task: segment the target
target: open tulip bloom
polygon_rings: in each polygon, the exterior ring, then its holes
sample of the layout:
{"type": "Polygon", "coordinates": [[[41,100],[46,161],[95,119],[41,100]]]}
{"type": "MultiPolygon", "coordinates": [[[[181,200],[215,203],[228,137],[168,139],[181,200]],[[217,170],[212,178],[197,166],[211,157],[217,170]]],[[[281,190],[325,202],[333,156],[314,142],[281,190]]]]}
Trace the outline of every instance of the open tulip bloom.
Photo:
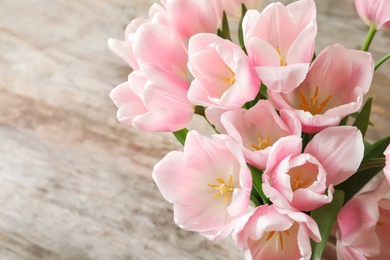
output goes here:
{"type": "Polygon", "coordinates": [[[360,50],[349,49],[337,43],[327,47],[318,54],[313,53],[317,31],[315,0],[298,0],[286,6],[277,2],[260,9],[261,0],[162,0],[160,4],[151,5],[148,19],[136,18],[126,28],[124,41],[112,39],[108,42],[110,49],[127,63],[132,70],[127,79],[112,90],[110,96],[116,106],[118,120],[141,131],[152,132],[172,132],[184,147],[184,151],[171,151],[154,167],[152,176],[163,197],[173,206],[175,223],[182,229],[197,232],[211,241],[231,236],[245,259],[320,259],[333,229],[338,259],[388,259],[390,255],[390,201],[387,197],[390,192],[390,136],[373,142],[364,138],[371,123],[369,118],[373,99],[367,96],[376,69],[390,57],[386,55],[376,63],[368,50],[376,31],[390,28],[390,0],[355,0],[358,14],[369,27],[367,37],[360,50]],[[194,115],[202,116],[215,134],[209,136],[196,130],[188,129],[194,115]],[[228,19],[235,20],[239,19],[237,39],[232,39],[228,19]],[[373,185],[375,179],[379,184],[373,185]]]}

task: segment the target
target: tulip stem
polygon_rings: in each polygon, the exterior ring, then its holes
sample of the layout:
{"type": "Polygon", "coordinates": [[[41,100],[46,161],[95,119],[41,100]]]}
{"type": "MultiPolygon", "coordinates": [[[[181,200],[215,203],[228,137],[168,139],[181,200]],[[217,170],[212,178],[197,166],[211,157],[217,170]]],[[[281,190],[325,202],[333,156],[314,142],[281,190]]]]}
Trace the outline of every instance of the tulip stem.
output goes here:
{"type": "Polygon", "coordinates": [[[386,60],[390,58],[390,53],[386,55],[387,56],[382,57],[380,61],[377,62],[375,66],[375,70],[377,70],[386,60]]]}
{"type": "Polygon", "coordinates": [[[195,106],[194,113],[199,115],[205,117],[205,107],[201,106],[195,106]]]}
{"type": "Polygon", "coordinates": [[[377,30],[376,29],[375,27],[371,26],[367,34],[366,39],[361,49],[363,51],[368,51],[368,50],[373,39],[377,30]]]}

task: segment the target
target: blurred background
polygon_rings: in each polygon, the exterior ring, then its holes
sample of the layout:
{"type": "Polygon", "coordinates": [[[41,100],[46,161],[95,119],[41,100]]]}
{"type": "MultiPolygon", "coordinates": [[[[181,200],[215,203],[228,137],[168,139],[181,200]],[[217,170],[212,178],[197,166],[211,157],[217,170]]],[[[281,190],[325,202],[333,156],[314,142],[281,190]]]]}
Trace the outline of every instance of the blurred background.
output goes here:
{"type": "MultiPolygon", "coordinates": [[[[152,167],[169,151],[182,148],[170,133],[143,133],[118,123],[116,117],[116,109],[109,97],[110,91],[117,85],[127,80],[130,68],[107,48],[107,38],[123,39],[125,26],[135,17],[147,17],[149,5],[158,1],[145,0],[0,0],[0,259],[169,259],[241,259],[242,257],[230,239],[216,242],[208,241],[197,234],[178,229],[173,222],[172,206],[163,199],[151,178],[152,167]]],[[[318,17],[317,54],[328,45],[340,43],[349,48],[360,48],[368,29],[356,14],[353,0],[317,0],[318,17]]],[[[368,138],[373,141],[389,135],[390,67],[390,61],[378,69],[369,95],[374,96],[371,121],[376,125],[368,131],[368,138]]],[[[371,46],[371,50],[376,60],[390,52],[390,32],[378,32],[371,46]]],[[[271,1],[264,1],[264,6],[271,1]]]]}

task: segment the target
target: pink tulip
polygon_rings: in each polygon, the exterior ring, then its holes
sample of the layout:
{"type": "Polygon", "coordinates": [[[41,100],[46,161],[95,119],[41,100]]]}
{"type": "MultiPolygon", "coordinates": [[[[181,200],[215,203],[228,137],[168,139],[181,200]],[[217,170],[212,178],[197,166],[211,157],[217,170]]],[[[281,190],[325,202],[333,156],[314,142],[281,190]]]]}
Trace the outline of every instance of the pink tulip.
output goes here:
{"type": "Polygon", "coordinates": [[[212,139],[202,136],[194,130],[188,133],[183,152],[172,151],[154,167],[153,178],[165,199],[174,205],[174,219],[176,224],[184,230],[195,231],[210,239],[218,239],[228,236],[232,231],[238,219],[244,215],[249,205],[252,186],[252,180],[251,173],[237,144],[229,137],[225,135],[215,135],[212,139]]]}
{"type": "Polygon", "coordinates": [[[134,38],[140,26],[143,24],[149,23],[163,25],[167,27],[171,27],[167,19],[167,14],[165,10],[162,6],[157,4],[153,4],[149,10],[149,19],[137,18],[133,20],[126,28],[124,37],[125,41],[110,38],[108,41],[108,45],[111,51],[127,62],[130,67],[134,70],[139,69],[139,65],[137,59],[137,52],[134,52],[133,47],[134,38]]]}
{"type": "Polygon", "coordinates": [[[118,108],[117,116],[119,121],[126,124],[130,124],[135,128],[144,131],[170,132],[179,130],[185,127],[191,120],[194,110],[193,106],[186,97],[189,85],[188,82],[175,75],[154,67],[143,70],[145,71],[137,70],[131,73],[127,82],[121,84],[112,90],[110,97],[118,108]]]}
{"type": "Polygon", "coordinates": [[[133,41],[134,34],[141,24],[145,23],[148,21],[146,20],[141,18],[137,18],[132,21],[126,28],[125,33],[125,41],[122,41],[114,39],[109,39],[108,41],[108,45],[112,52],[114,53],[124,60],[133,70],[138,69],[139,69],[139,66],[135,55],[131,46],[133,41]]]}
{"type": "Polygon", "coordinates": [[[239,249],[245,251],[245,260],[260,259],[277,259],[281,260],[298,259],[310,259],[311,251],[310,238],[317,242],[321,240],[320,234],[316,222],[309,216],[301,212],[283,210],[278,208],[274,205],[262,205],[246,215],[241,219],[233,233],[233,237],[239,249]]]}
{"type": "Polygon", "coordinates": [[[247,9],[256,9],[260,8],[262,0],[221,0],[223,9],[226,13],[229,19],[236,19],[236,20],[240,18],[242,14],[242,9],[241,5],[243,4],[245,5],[247,9]]]}
{"type": "Polygon", "coordinates": [[[216,33],[217,29],[222,17],[222,7],[219,0],[161,0],[162,3],[167,12],[170,22],[176,33],[187,39],[198,33],[216,33]]]}
{"type": "Polygon", "coordinates": [[[383,170],[385,176],[388,182],[390,183],[390,144],[389,144],[384,153],[386,162],[385,166],[383,170]]]}
{"type": "Polygon", "coordinates": [[[386,180],[382,180],[377,187],[367,192],[361,194],[348,201],[340,211],[337,216],[338,230],[336,234],[337,238],[337,253],[338,259],[366,259],[366,257],[374,257],[374,259],[390,259],[390,254],[389,250],[390,242],[389,228],[390,222],[390,199],[383,199],[384,195],[390,190],[390,186],[386,180]]]}
{"type": "Polygon", "coordinates": [[[310,211],[330,202],[332,200],[333,186],[338,184],[344,181],[356,172],[363,158],[364,148],[362,136],[356,127],[346,126],[338,126],[336,127],[330,127],[318,133],[307,145],[303,153],[301,153],[301,142],[300,138],[293,136],[284,137],[275,143],[271,149],[266,169],[263,175],[263,189],[266,196],[276,205],[283,208],[291,209],[295,208],[304,211],[310,211]]]}
{"type": "Polygon", "coordinates": [[[270,102],[265,100],[260,100],[257,104],[248,110],[242,108],[228,111],[222,114],[220,119],[224,129],[220,129],[219,124],[214,122],[219,119],[210,118],[209,110],[206,114],[210,122],[217,126],[217,130],[224,133],[225,132],[231,136],[240,144],[245,158],[248,163],[259,169],[265,169],[269,154],[270,151],[273,144],[282,137],[290,135],[301,136],[301,126],[299,122],[290,111],[280,111],[280,117],[276,112],[270,102]]]}
{"type": "Polygon", "coordinates": [[[342,46],[337,44],[329,47],[322,51],[311,65],[306,78],[294,91],[288,94],[280,93],[269,91],[270,99],[278,109],[290,109],[294,111],[301,122],[303,131],[309,133],[315,133],[327,127],[338,125],[343,118],[348,115],[357,111],[361,108],[363,100],[363,95],[368,92],[372,80],[374,69],[374,61],[369,53],[350,49],[346,49],[342,46]]]}
{"type": "Polygon", "coordinates": [[[262,81],[269,89],[273,91],[286,93],[290,92],[295,88],[303,81],[305,77],[314,52],[314,42],[317,30],[316,21],[316,7],[313,0],[300,0],[285,6],[279,2],[273,3],[266,7],[261,14],[257,11],[253,10],[249,10],[245,16],[243,23],[243,28],[245,44],[249,56],[252,60],[258,75],[262,81]]]}
{"type": "Polygon", "coordinates": [[[188,95],[189,100],[195,105],[217,107],[224,109],[231,109],[240,107],[255,98],[260,88],[260,81],[253,67],[250,63],[247,57],[240,47],[232,42],[221,38],[213,34],[199,34],[192,37],[189,42],[189,59],[188,66],[190,71],[195,78],[192,83],[189,90],[188,95]]]}
{"type": "Polygon", "coordinates": [[[378,30],[383,29],[390,29],[390,0],[355,0],[355,3],[357,11],[362,20],[369,26],[371,26],[378,30]]]}

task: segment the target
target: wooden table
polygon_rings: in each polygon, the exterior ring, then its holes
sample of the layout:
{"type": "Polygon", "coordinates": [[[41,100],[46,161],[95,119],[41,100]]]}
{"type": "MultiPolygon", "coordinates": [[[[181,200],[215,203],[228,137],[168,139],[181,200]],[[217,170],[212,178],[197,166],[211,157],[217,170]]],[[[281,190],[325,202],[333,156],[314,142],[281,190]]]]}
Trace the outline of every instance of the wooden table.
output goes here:
{"type": "MultiPolygon", "coordinates": [[[[0,214],[0,259],[169,259],[241,259],[241,253],[236,250],[230,239],[216,242],[208,241],[197,234],[180,230],[173,224],[172,207],[161,196],[151,178],[152,167],[169,151],[181,148],[170,134],[153,134],[143,133],[119,124],[115,116],[117,110],[108,96],[112,88],[126,80],[130,70],[121,60],[109,51],[106,40],[111,37],[122,39],[125,26],[134,18],[140,16],[146,17],[151,0],[51,0],[1,0],[0,5],[0,214]]],[[[363,42],[367,28],[356,15],[353,0],[323,0],[318,2],[318,24],[317,53],[327,45],[339,42],[350,48],[356,48],[363,42]]],[[[369,138],[375,140],[389,134],[390,61],[378,70],[371,92],[374,97],[372,121],[377,125],[369,131],[369,138]]],[[[379,32],[371,48],[376,59],[390,52],[390,32],[379,32]]]]}

